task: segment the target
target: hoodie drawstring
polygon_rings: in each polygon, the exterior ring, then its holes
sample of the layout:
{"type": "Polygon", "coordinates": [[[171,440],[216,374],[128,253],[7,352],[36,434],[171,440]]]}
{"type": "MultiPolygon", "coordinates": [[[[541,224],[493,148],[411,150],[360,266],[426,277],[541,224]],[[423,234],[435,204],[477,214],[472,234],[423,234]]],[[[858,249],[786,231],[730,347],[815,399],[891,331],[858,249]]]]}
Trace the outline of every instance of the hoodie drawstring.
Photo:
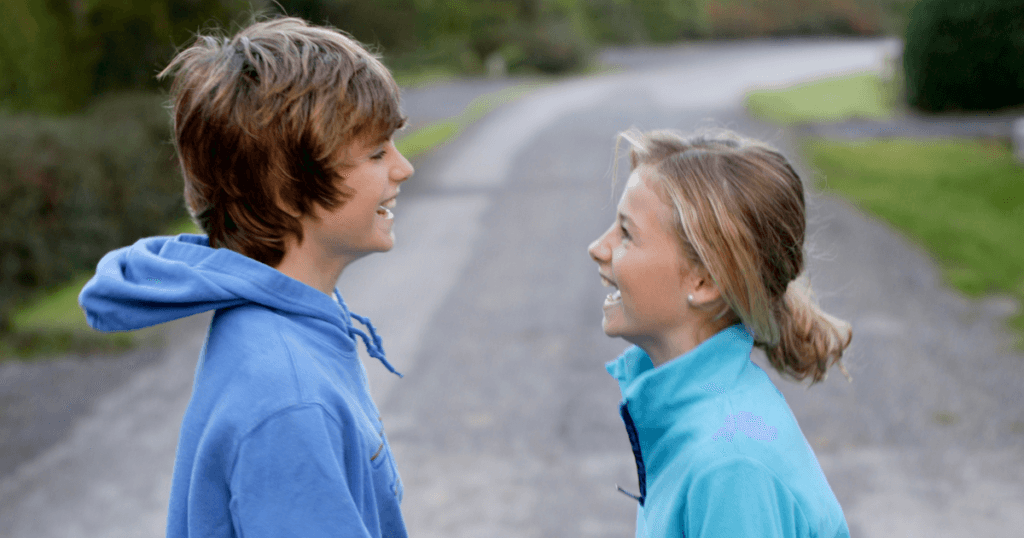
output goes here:
{"type": "Polygon", "coordinates": [[[363,341],[369,355],[377,359],[391,372],[401,378],[405,377],[393,367],[386,358],[384,353],[382,340],[371,323],[368,318],[349,312],[350,316],[364,325],[368,330],[370,334],[369,336],[365,333],[354,326],[350,326],[350,331],[360,337],[363,341]]]}

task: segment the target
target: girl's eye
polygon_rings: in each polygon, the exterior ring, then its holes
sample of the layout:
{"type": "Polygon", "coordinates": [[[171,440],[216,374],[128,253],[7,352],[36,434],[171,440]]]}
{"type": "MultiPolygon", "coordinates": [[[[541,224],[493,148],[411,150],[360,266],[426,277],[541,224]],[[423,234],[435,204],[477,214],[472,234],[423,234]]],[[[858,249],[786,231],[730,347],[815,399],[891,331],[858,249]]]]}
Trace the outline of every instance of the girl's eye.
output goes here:
{"type": "Polygon", "coordinates": [[[623,240],[627,240],[631,238],[629,233],[624,226],[620,226],[620,229],[623,240]]]}

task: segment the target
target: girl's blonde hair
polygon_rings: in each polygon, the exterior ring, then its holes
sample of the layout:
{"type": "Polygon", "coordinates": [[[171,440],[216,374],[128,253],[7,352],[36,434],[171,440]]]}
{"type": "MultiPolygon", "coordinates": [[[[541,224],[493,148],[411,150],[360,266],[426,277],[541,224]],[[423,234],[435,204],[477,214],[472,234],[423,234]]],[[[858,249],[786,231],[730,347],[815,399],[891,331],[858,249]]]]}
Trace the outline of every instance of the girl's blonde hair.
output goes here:
{"type": "Polygon", "coordinates": [[[785,157],[767,145],[724,130],[687,137],[672,131],[641,132],[631,129],[618,135],[630,145],[631,168],[662,187],[662,194],[673,209],[675,227],[685,256],[697,267],[706,271],[719,289],[722,299],[707,307],[717,309],[717,320],[727,316],[745,325],[754,335],[755,345],[764,349],[773,368],[796,380],[811,379],[811,385],[824,379],[828,369],[834,363],[849,378],[840,358],[853,337],[850,324],[820,310],[808,286],[798,279],[804,268],[804,243],[806,223],[804,190],[800,178],[785,157]]]}

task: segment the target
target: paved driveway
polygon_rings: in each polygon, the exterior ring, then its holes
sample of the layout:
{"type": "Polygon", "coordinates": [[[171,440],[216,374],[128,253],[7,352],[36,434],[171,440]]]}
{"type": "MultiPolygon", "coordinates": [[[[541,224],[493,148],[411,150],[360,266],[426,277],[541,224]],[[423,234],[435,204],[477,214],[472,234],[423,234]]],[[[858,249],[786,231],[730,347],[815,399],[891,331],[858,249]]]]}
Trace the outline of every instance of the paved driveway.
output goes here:
{"type": "MultiPolygon", "coordinates": [[[[609,54],[628,68],[624,72],[561,82],[539,89],[488,116],[454,143],[417,162],[417,176],[405,186],[396,211],[397,248],[354,264],[338,283],[353,309],[375,320],[402,381],[369,362],[370,377],[406,486],[405,511],[413,536],[631,536],[636,505],[614,488],[636,482],[632,456],[616,410],[618,391],[601,366],[626,346],[600,333],[602,287],[584,249],[611,221],[615,199],[611,186],[613,136],[620,129],[722,125],[771,141],[793,154],[787,132],[749,120],[741,110],[741,95],[753,85],[782,84],[835,72],[876,68],[890,41],[792,41],[699,46],[609,54]]],[[[854,383],[836,375],[812,389],[775,379],[796,414],[846,512],[854,536],[1012,536],[1024,526],[1024,436],[1024,357],[1010,350],[993,302],[970,302],[942,286],[930,259],[912,244],[844,202],[813,195],[810,275],[827,309],[853,322],[856,336],[847,361],[854,383]]],[[[60,441],[0,480],[0,536],[160,536],[176,435],[205,321],[197,318],[172,326],[174,345],[99,398],[60,441]]]]}

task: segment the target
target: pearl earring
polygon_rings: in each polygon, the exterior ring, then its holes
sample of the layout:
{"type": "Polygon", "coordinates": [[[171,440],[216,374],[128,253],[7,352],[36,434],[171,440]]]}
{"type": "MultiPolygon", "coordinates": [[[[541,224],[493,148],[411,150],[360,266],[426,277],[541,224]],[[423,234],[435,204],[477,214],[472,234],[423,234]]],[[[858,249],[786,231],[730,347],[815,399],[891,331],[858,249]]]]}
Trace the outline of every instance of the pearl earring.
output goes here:
{"type": "Polygon", "coordinates": [[[689,294],[687,297],[687,301],[689,306],[692,307],[694,307],[694,298],[693,294],[689,294]]]}

